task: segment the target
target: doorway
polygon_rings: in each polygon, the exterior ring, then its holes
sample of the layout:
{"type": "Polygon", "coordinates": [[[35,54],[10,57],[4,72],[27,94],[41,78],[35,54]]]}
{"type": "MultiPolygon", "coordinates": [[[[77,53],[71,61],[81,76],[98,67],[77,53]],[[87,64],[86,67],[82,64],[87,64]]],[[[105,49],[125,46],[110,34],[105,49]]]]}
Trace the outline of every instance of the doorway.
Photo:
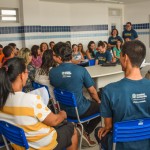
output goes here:
{"type": "Polygon", "coordinates": [[[109,18],[108,25],[109,35],[110,37],[111,30],[115,28],[118,30],[119,34],[119,36],[123,37],[122,36],[123,27],[122,18],[122,10],[121,9],[109,8],[109,16],[108,20],[109,18]]]}

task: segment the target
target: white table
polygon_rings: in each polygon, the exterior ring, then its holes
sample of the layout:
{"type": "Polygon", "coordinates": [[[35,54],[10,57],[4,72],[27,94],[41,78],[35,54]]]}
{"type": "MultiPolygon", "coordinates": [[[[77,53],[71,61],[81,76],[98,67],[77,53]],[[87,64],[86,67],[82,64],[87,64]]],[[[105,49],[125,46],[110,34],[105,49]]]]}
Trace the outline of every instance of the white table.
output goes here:
{"type": "Polygon", "coordinates": [[[86,68],[89,73],[94,80],[95,82],[96,88],[97,90],[102,87],[103,87],[108,84],[114,82],[118,81],[123,78],[124,78],[124,72],[123,72],[121,67],[120,65],[105,67],[98,65],[94,65],[96,66],[86,67],[86,68]]]}

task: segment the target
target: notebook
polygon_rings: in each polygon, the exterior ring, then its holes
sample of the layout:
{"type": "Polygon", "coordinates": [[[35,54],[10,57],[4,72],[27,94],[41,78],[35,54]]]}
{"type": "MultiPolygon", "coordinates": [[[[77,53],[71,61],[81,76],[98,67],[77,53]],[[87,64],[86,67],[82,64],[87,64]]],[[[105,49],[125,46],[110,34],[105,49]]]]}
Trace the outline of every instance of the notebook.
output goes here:
{"type": "Polygon", "coordinates": [[[112,66],[116,66],[116,63],[104,63],[102,64],[101,65],[101,66],[106,67],[112,66]]]}

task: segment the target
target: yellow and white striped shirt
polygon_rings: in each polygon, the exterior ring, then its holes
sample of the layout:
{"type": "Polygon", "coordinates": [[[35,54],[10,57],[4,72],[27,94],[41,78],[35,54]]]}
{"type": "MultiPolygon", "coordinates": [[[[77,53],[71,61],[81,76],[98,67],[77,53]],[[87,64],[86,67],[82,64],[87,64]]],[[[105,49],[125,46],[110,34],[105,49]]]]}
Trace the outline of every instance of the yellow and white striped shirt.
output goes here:
{"type": "MultiPolygon", "coordinates": [[[[22,92],[15,92],[15,94],[9,94],[8,98],[5,105],[1,111],[0,112],[0,120],[3,120],[16,125],[22,128],[25,132],[30,148],[30,150],[38,149],[39,150],[51,150],[55,148],[57,144],[57,134],[55,129],[42,123],[42,122],[47,116],[51,111],[42,101],[41,97],[40,96],[22,92]]],[[[20,149],[18,146],[14,145],[14,148],[18,150],[20,149]]]]}

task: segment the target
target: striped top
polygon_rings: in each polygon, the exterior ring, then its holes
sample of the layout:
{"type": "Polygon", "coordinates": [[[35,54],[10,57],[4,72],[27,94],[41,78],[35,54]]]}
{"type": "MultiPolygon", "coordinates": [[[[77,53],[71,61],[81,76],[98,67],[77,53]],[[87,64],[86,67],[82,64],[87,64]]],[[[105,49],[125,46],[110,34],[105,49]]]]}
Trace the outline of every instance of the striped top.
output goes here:
{"type": "MultiPolygon", "coordinates": [[[[20,127],[25,131],[25,134],[27,138],[29,146],[30,146],[30,150],[38,149],[41,150],[51,150],[55,148],[57,144],[57,134],[55,129],[42,123],[42,122],[48,115],[51,111],[42,101],[41,97],[40,96],[22,92],[15,92],[15,94],[10,94],[2,111],[0,111],[0,119],[20,127]]],[[[13,145],[14,149],[20,150],[21,149],[17,145],[13,145]]]]}

